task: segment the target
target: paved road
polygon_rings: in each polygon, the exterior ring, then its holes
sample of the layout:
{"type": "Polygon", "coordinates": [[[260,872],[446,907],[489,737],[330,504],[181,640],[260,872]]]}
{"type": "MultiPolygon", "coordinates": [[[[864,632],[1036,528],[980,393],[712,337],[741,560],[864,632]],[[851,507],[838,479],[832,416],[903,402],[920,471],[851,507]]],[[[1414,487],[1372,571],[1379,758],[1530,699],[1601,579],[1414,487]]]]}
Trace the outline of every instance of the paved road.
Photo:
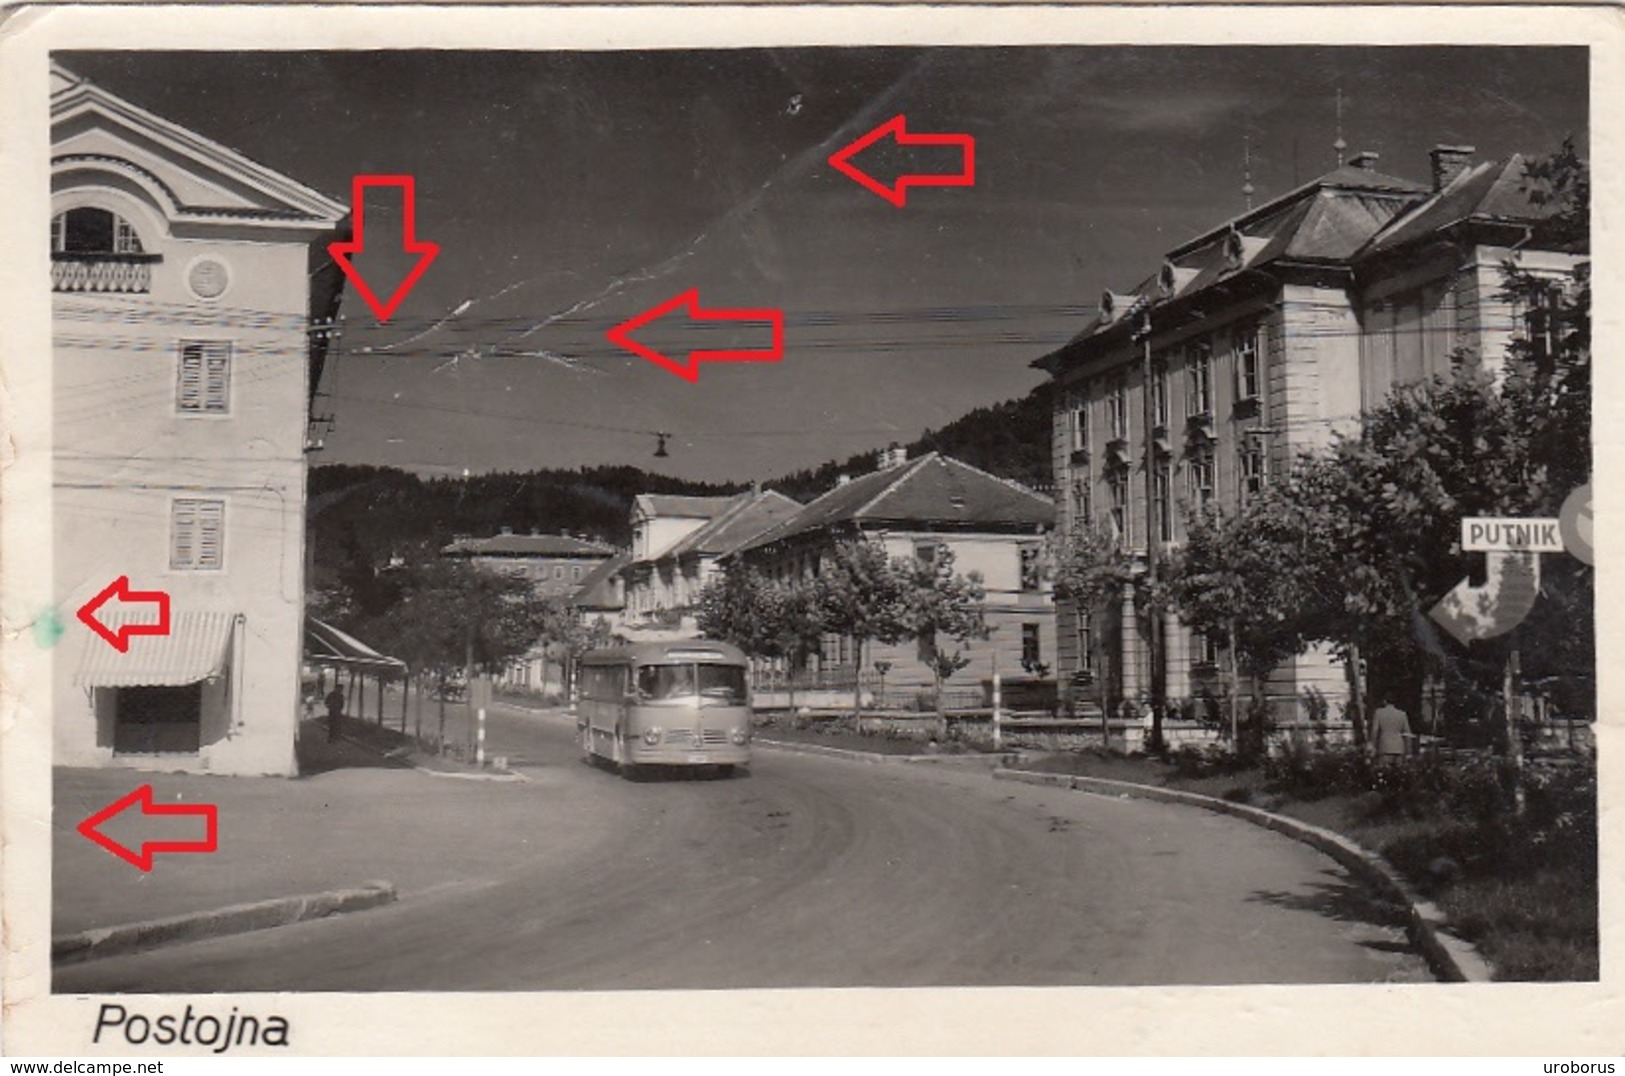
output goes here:
{"type": "MultiPolygon", "coordinates": [[[[491,751],[513,757],[531,781],[481,787],[480,796],[501,797],[503,825],[532,831],[504,834],[504,847],[536,850],[492,857],[454,882],[404,887],[400,902],[385,909],[62,968],[53,979],[56,992],[151,991],[578,989],[1427,981],[1426,966],[1336,863],[1284,837],[1198,810],[991,781],[985,768],[964,763],[884,766],[760,749],[752,769],[729,780],[628,782],[578,761],[570,718],[497,708],[489,724],[491,751]]],[[[392,771],[386,779],[421,783],[425,797],[455,782],[392,771]]],[[[485,840],[478,816],[447,819],[470,843],[485,840]]],[[[400,857],[429,855],[442,834],[399,844],[400,857]]]]}

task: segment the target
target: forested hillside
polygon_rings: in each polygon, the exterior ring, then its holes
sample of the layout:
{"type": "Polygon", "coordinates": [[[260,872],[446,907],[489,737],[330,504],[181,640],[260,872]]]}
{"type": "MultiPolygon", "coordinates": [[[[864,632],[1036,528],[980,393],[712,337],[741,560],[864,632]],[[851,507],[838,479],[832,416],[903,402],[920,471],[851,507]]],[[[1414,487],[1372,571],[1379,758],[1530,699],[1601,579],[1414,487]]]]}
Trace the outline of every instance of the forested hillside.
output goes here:
{"type": "MultiPolygon", "coordinates": [[[[910,458],[935,450],[988,472],[1049,494],[1052,483],[1050,390],[1047,382],[1024,397],[973,410],[939,430],[929,430],[906,446],[910,458]]],[[[842,473],[854,476],[876,469],[876,450],[787,475],[769,486],[804,502],[832,488],[842,473]]]]}
{"type": "MultiPolygon", "coordinates": [[[[517,532],[568,532],[623,546],[630,544],[629,513],[633,497],[643,492],[713,495],[737,492],[745,486],[699,483],[653,474],[628,466],[475,475],[465,478],[425,478],[389,467],[326,464],[311,471],[309,509],[314,536],[317,591],[338,585],[360,596],[371,578],[392,556],[419,557],[430,554],[459,534],[492,535],[505,526],[517,532]]],[[[911,457],[934,449],[1005,478],[1047,491],[1050,484],[1050,413],[1046,385],[1026,397],[975,410],[939,430],[929,431],[907,446],[911,457]]],[[[833,487],[841,473],[857,475],[876,468],[875,450],[793,473],[767,485],[805,503],[833,487]]]]}

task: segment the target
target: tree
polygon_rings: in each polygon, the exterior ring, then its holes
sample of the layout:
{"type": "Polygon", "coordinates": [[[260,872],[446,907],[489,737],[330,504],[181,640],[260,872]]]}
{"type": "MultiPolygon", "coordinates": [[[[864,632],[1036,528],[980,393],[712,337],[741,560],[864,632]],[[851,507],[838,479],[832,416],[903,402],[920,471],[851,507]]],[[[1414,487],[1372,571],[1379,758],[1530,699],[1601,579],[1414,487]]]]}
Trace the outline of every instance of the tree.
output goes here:
{"type": "MultiPolygon", "coordinates": [[[[1138,587],[1143,577],[1136,569],[1132,555],[1125,550],[1120,539],[1103,525],[1085,523],[1053,543],[1050,550],[1056,599],[1071,602],[1078,615],[1096,617],[1118,611],[1128,587],[1138,587]]],[[[1110,715],[1121,700],[1122,686],[1108,669],[1106,687],[1102,697],[1101,729],[1103,745],[1110,747],[1110,715]]],[[[1142,607],[1142,602],[1136,600],[1136,608],[1142,607]]]]}
{"type": "Polygon", "coordinates": [[[1313,586],[1313,551],[1301,540],[1307,532],[1300,503],[1278,494],[1256,498],[1239,514],[1210,510],[1189,521],[1186,543],[1171,562],[1166,579],[1167,594],[1184,622],[1220,642],[1230,654],[1232,666],[1227,686],[1234,748],[1255,756],[1263,752],[1267,727],[1267,683],[1276,666],[1304,649],[1311,624],[1321,611],[1313,586]],[[1239,677],[1247,676],[1253,689],[1245,744],[1240,737],[1239,677]]]}
{"type": "Polygon", "coordinates": [[[534,594],[528,582],[486,570],[463,561],[436,557],[392,568],[401,597],[385,611],[357,626],[357,630],[381,649],[407,661],[414,669],[434,671],[444,682],[454,668],[467,667],[495,668],[528,650],[543,635],[556,611],[534,594]]]}
{"type": "Polygon", "coordinates": [[[985,591],[978,574],[962,575],[955,572],[955,555],[947,546],[939,546],[930,560],[896,561],[896,568],[906,581],[904,596],[904,619],[909,635],[924,642],[929,651],[928,662],[934,676],[935,702],[940,736],[946,737],[946,718],[942,699],[944,682],[970,663],[961,649],[945,650],[940,645],[942,638],[952,639],[961,647],[975,639],[986,638],[989,633],[984,611],[985,591]]]}
{"type": "MultiPolygon", "coordinates": [[[[866,645],[872,641],[892,644],[911,637],[911,628],[908,618],[908,578],[897,562],[890,560],[881,544],[861,538],[837,543],[824,562],[817,580],[815,601],[818,621],[826,631],[851,637],[856,647],[854,667],[856,673],[864,667],[866,645]]],[[[862,712],[861,675],[854,676],[854,714],[862,712]]]]}
{"type": "Polygon", "coordinates": [[[725,568],[723,574],[710,581],[699,596],[697,619],[699,627],[704,636],[733,643],[752,656],[785,659],[790,671],[790,704],[793,708],[793,676],[807,654],[817,649],[823,630],[813,586],[800,580],[772,580],[746,565],[735,563],[725,568]]]}

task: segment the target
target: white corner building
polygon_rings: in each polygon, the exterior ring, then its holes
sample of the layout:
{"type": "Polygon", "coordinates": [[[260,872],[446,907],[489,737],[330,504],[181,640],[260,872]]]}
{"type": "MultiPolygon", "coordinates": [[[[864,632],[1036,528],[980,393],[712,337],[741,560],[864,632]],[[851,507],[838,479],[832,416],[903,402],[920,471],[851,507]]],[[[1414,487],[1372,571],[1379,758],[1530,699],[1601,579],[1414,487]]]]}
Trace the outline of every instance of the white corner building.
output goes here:
{"type": "MultiPolygon", "coordinates": [[[[53,330],[53,587],[67,628],[53,665],[55,764],[258,774],[294,773],[304,625],[307,421],[342,280],[325,247],[347,225],[348,207],[53,66],[50,98],[53,330]],[[122,652],[80,620],[76,612],[121,576],[132,591],[168,594],[169,632],[129,636],[122,652]]],[[[109,627],[157,622],[157,603],[114,599],[96,614],[109,627]]]]}

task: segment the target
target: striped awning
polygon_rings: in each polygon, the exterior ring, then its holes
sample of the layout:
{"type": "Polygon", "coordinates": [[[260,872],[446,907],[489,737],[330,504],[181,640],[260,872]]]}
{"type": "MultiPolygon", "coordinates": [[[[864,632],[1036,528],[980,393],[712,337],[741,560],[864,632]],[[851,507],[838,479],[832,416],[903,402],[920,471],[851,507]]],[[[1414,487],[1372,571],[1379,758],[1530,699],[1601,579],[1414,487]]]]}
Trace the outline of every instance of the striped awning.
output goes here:
{"type": "Polygon", "coordinates": [[[306,616],[304,656],[306,662],[311,664],[375,670],[404,670],[407,664],[399,659],[384,655],[347,633],[314,617],[306,616]]]}
{"type": "MultiPolygon", "coordinates": [[[[176,686],[194,683],[221,673],[226,666],[235,614],[216,612],[179,612],[172,615],[170,633],[164,636],[136,635],[127,637],[127,651],[121,652],[97,635],[90,634],[74,682],[85,687],[176,686]]],[[[141,611],[132,611],[127,619],[119,613],[101,613],[99,618],[116,634],[122,624],[150,623],[150,616],[141,611]]]]}

